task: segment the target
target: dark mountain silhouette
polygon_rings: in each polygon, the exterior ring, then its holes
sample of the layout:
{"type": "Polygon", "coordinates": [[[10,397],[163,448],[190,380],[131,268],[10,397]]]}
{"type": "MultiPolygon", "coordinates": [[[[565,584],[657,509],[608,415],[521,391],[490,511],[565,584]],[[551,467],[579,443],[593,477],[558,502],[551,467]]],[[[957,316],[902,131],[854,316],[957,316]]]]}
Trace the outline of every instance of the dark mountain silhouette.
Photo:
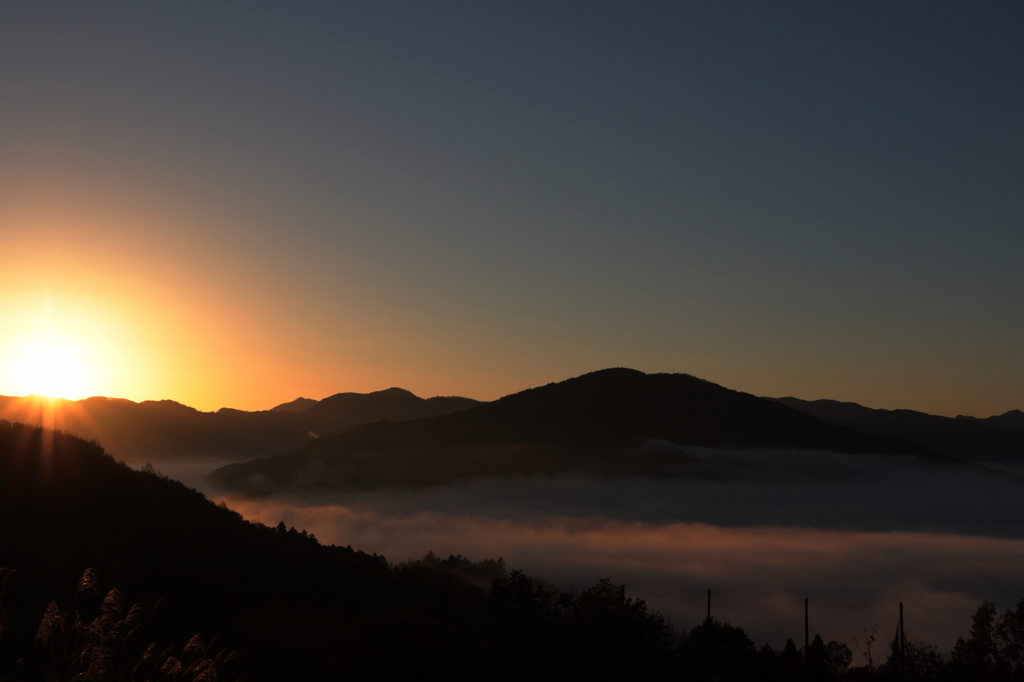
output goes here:
{"type": "Polygon", "coordinates": [[[779,398],[778,402],[802,411],[826,423],[856,429],[865,433],[908,441],[947,455],[976,461],[1005,460],[1024,460],[1024,429],[1015,429],[1024,415],[1016,410],[1000,416],[981,419],[966,417],[949,418],[910,410],[889,410],[868,408],[855,403],[830,400],[807,401],[789,397],[779,398]]]}
{"type": "Polygon", "coordinates": [[[408,391],[400,388],[391,388],[366,394],[352,393],[341,393],[325,398],[302,412],[301,421],[311,430],[321,435],[338,433],[363,424],[381,421],[398,422],[448,414],[480,405],[478,401],[460,397],[435,397],[427,399],[420,398],[408,391]]]}
{"type": "Polygon", "coordinates": [[[119,458],[127,461],[156,462],[166,458],[216,458],[237,459],[255,452],[269,453],[295,447],[311,439],[306,428],[290,413],[253,413],[234,410],[202,412],[170,400],[135,402],[129,400],[94,397],[78,401],[56,400],[35,397],[19,398],[1,397],[0,402],[0,418],[27,423],[52,426],[100,442],[119,458]]]}
{"type": "MultiPolygon", "coordinates": [[[[78,401],[54,400],[32,396],[24,398],[0,397],[0,419],[49,426],[74,433],[86,439],[95,439],[118,458],[128,461],[158,463],[161,459],[216,458],[235,460],[274,455],[294,449],[319,435],[339,433],[365,423],[384,420],[400,421],[444,414],[476,405],[478,401],[455,397],[420,398],[405,390],[394,388],[367,394],[343,393],[318,401],[301,411],[280,409],[252,412],[224,408],[215,412],[203,412],[170,400],[135,402],[129,400],[94,397],[78,401]]],[[[302,405],[301,400],[285,405],[302,405]]]]}
{"type": "Polygon", "coordinates": [[[731,390],[690,376],[674,374],[648,374],[628,369],[609,369],[510,395],[499,400],[445,416],[399,423],[367,424],[344,433],[318,439],[282,456],[223,467],[213,474],[214,482],[241,490],[267,492],[293,487],[337,486],[362,488],[430,485],[479,476],[592,471],[609,475],[670,475],[690,459],[677,446],[750,448],[813,449],[852,453],[916,455],[934,461],[948,460],[922,446],[830,425],[780,403],[731,390]]]}
{"type": "MultiPolygon", "coordinates": [[[[980,420],[986,423],[1000,428],[1013,430],[1024,431],[1024,412],[1015,409],[1000,415],[990,417],[980,420]]],[[[969,419],[971,417],[962,417],[969,419]]]]}
{"type": "Polygon", "coordinates": [[[53,596],[53,585],[73,587],[84,568],[95,567],[103,579],[127,592],[133,600],[151,601],[166,595],[170,628],[209,637],[229,633],[225,646],[246,649],[258,657],[264,646],[284,647],[295,660],[290,662],[272,654],[264,663],[277,672],[270,679],[301,679],[304,665],[316,671],[324,661],[310,661],[300,631],[291,639],[281,631],[311,617],[310,628],[324,625],[316,615],[320,609],[348,618],[364,618],[381,626],[390,618],[397,627],[427,628],[428,616],[400,613],[417,605],[415,590],[398,583],[382,558],[343,548],[322,546],[303,534],[254,525],[175,481],[132,470],[108,457],[99,446],[66,435],[23,425],[0,422],[0,565],[15,569],[24,603],[6,603],[7,619],[14,622],[20,612],[38,612],[53,596]]]}
{"type": "MultiPolygon", "coordinates": [[[[117,679],[214,680],[214,675],[191,676],[170,666],[148,678],[125,664],[151,658],[145,642],[154,644],[152,662],[167,659],[169,643],[212,641],[218,651],[241,651],[248,680],[402,679],[593,679],[602,670],[630,671],[644,679],[657,679],[671,661],[671,631],[658,613],[648,613],[643,601],[625,597],[625,588],[604,581],[580,593],[562,593],[519,572],[506,573],[503,560],[471,563],[459,556],[389,565],[383,557],[321,543],[303,531],[251,523],[178,482],[117,463],[97,445],[62,433],[0,421],[0,670],[0,679],[72,679],[51,670],[83,665],[71,656],[128,657],[101,661],[102,669],[128,671],[117,679]],[[80,623],[61,620],[60,609],[98,614],[83,598],[96,600],[111,586],[121,590],[114,600],[102,604],[114,616],[80,623]],[[148,619],[121,607],[137,602],[154,615],[148,619]],[[84,573],[94,585],[84,597],[79,577],[84,573]],[[128,636],[145,619],[141,641],[128,636]],[[104,633],[126,640],[96,641],[104,633]]],[[[94,670],[75,679],[113,679],[94,670]]]]}
{"type": "Polygon", "coordinates": [[[319,401],[302,397],[300,397],[292,401],[278,405],[270,409],[271,412],[277,411],[292,412],[302,412],[318,403],[319,401]]]}

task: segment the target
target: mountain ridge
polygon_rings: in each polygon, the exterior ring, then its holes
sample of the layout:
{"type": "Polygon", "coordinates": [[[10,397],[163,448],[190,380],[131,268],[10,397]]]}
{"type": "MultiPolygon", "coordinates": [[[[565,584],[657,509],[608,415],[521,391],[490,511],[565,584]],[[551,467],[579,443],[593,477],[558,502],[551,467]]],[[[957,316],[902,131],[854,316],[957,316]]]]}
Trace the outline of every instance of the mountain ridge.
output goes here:
{"type": "Polygon", "coordinates": [[[479,404],[474,399],[455,397],[420,398],[403,389],[388,389],[368,394],[338,393],[300,411],[272,409],[252,412],[227,408],[204,412],[172,400],[151,400],[136,402],[125,399],[96,396],[76,401],[31,397],[0,396],[0,419],[58,428],[102,443],[109,452],[126,461],[157,463],[164,459],[223,459],[228,461],[275,455],[295,448],[320,435],[339,433],[364,423],[383,420],[401,421],[447,413],[479,404]]]}
{"type": "Polygon", "coordinates": [[[295,486],[357,487],[434,485],[479,476],[544,474],[589,471],[612,475],[661,475],[685,464],[689,458],[677,449],[647,446],[662,441],[681,447],[812,449],[851,453],[912,455],[934,462],[955,461],[919,445],[830,425],[778,402],[735,391],[695,377],[679,374],[649,374],[624,368],[612,368],[525,390],[472,408],[442,416],[394,424],[372,423],[317,440],[273,458],[225,466],[211,474],[215,483],[246,492],[271,492],[295,486]]]}
{"type": "Polygon", "coordinates": [[[823,399],[810,401],[789,397],[773,399],[827,423],[856,429],[865,433],[909,441],[946,455],[978,461],[1009,460],[1024,460],[1024,424],[1020,430],[1003,424],[1017,424],[1017,413],[1024,422],[1024,415],[1015,410],[996,416],[983,419],[962,416],[951,418],[905,409],[890,410],[865,407],[857,403],[823,399]]]}
{"type": "Polygon", "coordinates": [[[299,397],[294,400],[280,404],[266,411],[272,412],[276,411],[301,412],[318,403],[319,401],[302,397],[299,397]]]}

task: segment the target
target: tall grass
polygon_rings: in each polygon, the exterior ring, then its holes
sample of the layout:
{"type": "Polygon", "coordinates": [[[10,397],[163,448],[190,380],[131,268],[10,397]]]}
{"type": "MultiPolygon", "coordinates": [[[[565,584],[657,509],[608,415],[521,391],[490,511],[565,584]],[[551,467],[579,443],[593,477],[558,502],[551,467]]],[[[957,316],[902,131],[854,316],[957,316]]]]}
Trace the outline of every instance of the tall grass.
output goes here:
{"type": "MultiPolygon", "coordinates": [[[[0,671],[0,680],[25,682],[219,682],[222,671],[228,670],[227,678],[234,677],[231,663],[239,658],[237,652],[222,651],[215,654],[198,634],[183,645],[169,645],[153,640],[153,625],[161,600],[148,609],[137,603],[127,606],[123,594],[116,588],[101,592],[98,573],[90,567],[83,574],[75,590],[73,606],[62,607],[52,600],[43,614],[30,649],[18,653],[17,670],[0,671]]],[[[4,597],[7,579],[13,571],[0,568],[0,600],[4,597]]],[[[4,635],[9,627],[0,601],[0,636],[4,635]]]]}

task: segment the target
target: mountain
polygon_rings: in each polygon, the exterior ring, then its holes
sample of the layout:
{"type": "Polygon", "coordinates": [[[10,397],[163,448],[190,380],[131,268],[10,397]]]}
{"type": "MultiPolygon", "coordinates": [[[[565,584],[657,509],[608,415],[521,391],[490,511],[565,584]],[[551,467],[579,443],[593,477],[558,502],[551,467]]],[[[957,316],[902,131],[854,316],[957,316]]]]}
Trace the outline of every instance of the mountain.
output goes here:
{"type": "Polygon", "coordinates": [[[30,396],[23,398],[0,396],[0,419],[49,426],[99,441],[109,452],[126,461],[157,463],[163,459],[192,459],[215,458],[234,460],[271,456],[289,451],[323,434],[339,433],[364,423],[384,420],[399,421],[445,414],[477,405],[477,401],[455,397],[420,398],[402,389],[393,388],[368,394],[341,393],[319,401],[300,399],[271,410],[251,412],[227,408],[206,413],[170,400],[134,402],[129,400],[98,397],[75,401],[30,396]]]}
{"type": "Polygon", "coordinates": [[[1013,430],[1024,431],[1024,412],[1015,409],[1000,415],[989,417],[981,420],[989,424],[1000,428],[1013,430]]]}
{"type": "MultiPolygon", "coordinates": [[[[5,593],[19,592],[23,603],[5,603],[8,620],[15,621],[18,611],[43,611],[55,585],[73,587],[84,569],[93,566],[106,583],[120,588],[134,599],[148,601],[169,597],[165,617],[168,627],[184,634],[224,635],[224,647],[242,648],[275,675],[259,676],[265,679],[301,679],[330,665],[323,652],[312,655],[301,634],[288,632],[304,621],[306,629],[324,628],[321,638],[341,629],[356,632],[376,621],[402,620],[401,612],[428,606],[418,588],[398,581],[383,559],[346,548],[325,547],[303,534],[255,525],[175,481],[131,469],[114,461],[98,446],[70,436],[19,424],[0,423],[0,565],[17,570],[5,593]],[[335,623],[317,614],[328,613],[335,623]]],[[[426,610],[422,615],[409,614],[406,627],[429,630],[431,617],[426,610]]],[[[439,594],[431,591],[429,598],[436,602],[439,594]]]]}
{"type": "Polygon", "coordinates": [[[301,397],[289,402],[281,404],[270,409],[271,412],[277,411],[292,412],[302,412],[318,403],[316,400],[301,397]]]}
{"type": "Polygon", "coordinates": [[[905,409],[889,410],[868,408],[855,403],[830,400],[806,401],[791,397],[779,398],[778,402],[801,411],[829,424],[852,428],[873,435],[904,440],[943,454],[975,461],[1024,460],[1024,428],[1019,427],[1024,415],[1016,410],[1000,416],[983,419],[964,417],[949,418],[905,409]]]}
{"type": "MultiPolygon", "coordinates": [[[[114,679],[109,670],[127,671],[116,679],[215,680],[219,676],[185,669],[200,637],[221,652],[239,651],[243,678],[255,682],[274,680],[400,679],[444,680],[597,679],[599,671],[615,671],[616,678],[663,679],[654,673],[671,663],[669,630],[660,614],[648,613],[642,600],[625,599],[625,588],[603,580],[585,592],[564,594],[519,572],[505,573],[503,560],[472,563],[460,557],[393,564],[349,547],[325,546],[304,531],[255,524],[178,482],[117,463],[97,445],[53,430],[0,421],[0,680],[114,679]],[[167,658],[171,643],[186,643],[182,666],[167,658]],[[144,671],[151,654],[168,664],[150,676],[144,671]],[[84,634],[80,619],[55,617],[55,609],[87,616],[84,634]],[[88,664],[88,673],[72,674],[88,664]]],[[[217,656],[227,664],[235,657],[217,656]]]]}
{"type": "Polygon", "coordinates": [[[329,487],[362,488],[433,485],[480,476],[546,474],[586,470],[607,475],[672,475],[690,461],[680,446],[825,450],[847,453],[915,455],[933,461],[950,460],[922,446],[830,425],[778,402],[735,391],[685,374],[646,374],[630,369],[608,369],[522,392],[449,415],[405,422],[368,424],[337,435],[323,437],[278,457],[225,466],[213,473],[214,482],[237,490],[264,493],[299,487],[329,487]]]}
{"type": "Polygon", "coordinates": [[[423,399],[404,389],[390,388],[385,390],[365,394],[353,393],[341,393],[325,398],[302,412],[301,421],[312,431],[321,435],[341,432],[362,424],[381,421],[397,422],[449,414],[479,405],[478,401],[461,397],[435,397],[423,399]]]}
{"type": "Polygon", "coordinates": [[[311,439],[295,415],[287,413],[253,413],[234,410],[203,412],[170,400],[135,402],[128,400],[96,397],[75,401],[30,396],[23,398],[0,397],[0,419],[54,427],[101,443],[114,455],[126,461],[157,462],[162,459],[216,458],[237,459],[259,453],[266,455],[287,451],[311,439]]]}

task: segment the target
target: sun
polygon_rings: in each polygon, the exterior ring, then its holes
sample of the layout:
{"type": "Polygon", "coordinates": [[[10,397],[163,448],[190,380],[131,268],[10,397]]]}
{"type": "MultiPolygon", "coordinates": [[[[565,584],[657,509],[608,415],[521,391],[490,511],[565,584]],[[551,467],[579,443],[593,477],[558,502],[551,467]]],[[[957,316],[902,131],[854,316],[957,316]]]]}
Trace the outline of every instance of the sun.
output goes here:
{"type": "Polygon", "coordinates": [[[16,392],[24,395],[38,394],[50,397],[75,399],[79,397],[84,387],[88,368],[83,352],[72,344],[60,341],[45,340],[33,343],[23,348],[13,359],[11,372],[16,392]]]}
{"type": "Polygon", "coordinates": [[[138,397],[140,392],[148,392],[148,366],[135,325],[135,317],[103,301],[85,297],[48,295],[44,298],[34,295],[12,296],[0,284],[0,396],[40,395],[74,401],[94,396],[138,397]]]}

